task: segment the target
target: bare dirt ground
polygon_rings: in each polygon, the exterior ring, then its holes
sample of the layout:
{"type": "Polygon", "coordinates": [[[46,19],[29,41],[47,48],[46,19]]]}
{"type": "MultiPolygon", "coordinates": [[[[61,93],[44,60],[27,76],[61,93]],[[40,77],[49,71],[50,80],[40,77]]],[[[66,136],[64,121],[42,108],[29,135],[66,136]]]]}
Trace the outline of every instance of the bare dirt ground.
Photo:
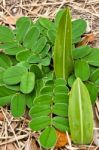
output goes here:
{"type": "MultiPolygon", "coordinates": [[[[10,26],[12,28],[15,23],[16,19],[23,15],[28,16],[35,20],[39,17],[47,17],[53,19],[58,10],[67,6],[70,6],[72,14],[72,18],[74,19],[81,18],[85,19],[88,23],[88,31],[91,31],[95,36],[95,40],[93,44],[94,47],[99,47],[99,0],[0,0],[0,24],[6,24],[10,26]]],[[[4,107],[6,108],[0,108],[0,150],[43,150],[39,146],[38,147],[39,143],[37,144],[38,133],[33,132],[32,133],[28,127],[28,125],[29,120],[25,119],[27,115],[26,113],[23,118],[17,119],[13,118],[11,115],[8,107],[4,107]]],[[[99,140],[98,138],[98,142],[96,137],[94,137],[93,140],[97,144],[96,146],[92,146],[92,144],[88,146],[84,145],[80,147],[78,146],[71,145],[71,143],[67,146],[60,150],[72,149],[75,148],[75,149],[84,150],[99,150],[99,140]]],[[[95,131],[97,135],[97,130],[99,130],[99,103],[97,100],[97,104],[94,108],[95,116],[95,121],[97,125],[95,125],[95,131]]],[[[98,136],[99,138],[99,134],[98,132],[98,136]]]]}

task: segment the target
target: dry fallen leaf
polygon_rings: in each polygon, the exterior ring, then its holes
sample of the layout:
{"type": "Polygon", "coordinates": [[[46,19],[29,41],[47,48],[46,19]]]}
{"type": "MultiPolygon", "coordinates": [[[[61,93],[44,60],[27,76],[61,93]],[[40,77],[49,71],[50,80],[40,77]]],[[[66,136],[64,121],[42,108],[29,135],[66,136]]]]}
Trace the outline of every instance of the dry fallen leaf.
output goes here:
{"type": "Polygon", "coordinates": [[[57,130],[57,142],[55,146],[56,148],[60,148],[64,146],[68,143],[68,139],[66,133],[61,132],[57,130]]]}
{"type": "Polygon", "coordinates": [[[40,149],[37,144],[35,140],[36,139],[31,139],[29,138],[26,143],[25,148],[25,150],[40,150],[40,149]]]}
{"type": "Polygon", "coordinates": [[[84,45],[87,45],[89,43],[93,43],[95,41],[95,37],[93,33],[89,33],[91,34],[85,34],[83,37],[82,41],[79,43],[78,43],[77,47],[84,45]]]}
{"type": "Polygon", "coordinates": [[[0,121],[4,121],[5,118],[4,117],[3,113],[1,111],[0,114],[0,121]]]}
{"type": "Polygon", "coordinates": [[[16,150],[15,146],[11,143],[12,144],[7,144],[7,150],[16,150]]]}
{"type": "Polygon", "coordinates": [[[11,16],[6,16],[2,15],[2,19],[5,24],[14,25],[15,25],[18,18],[22,16],[13,16],[15,17],[11,16]]]}

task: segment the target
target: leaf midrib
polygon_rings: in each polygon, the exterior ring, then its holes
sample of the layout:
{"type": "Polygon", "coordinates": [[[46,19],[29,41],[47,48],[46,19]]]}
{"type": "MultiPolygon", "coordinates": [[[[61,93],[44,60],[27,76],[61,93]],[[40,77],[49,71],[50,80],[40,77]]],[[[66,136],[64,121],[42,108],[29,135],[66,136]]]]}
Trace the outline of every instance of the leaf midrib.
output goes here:
{"type": "Polygon", "coordinates": [[[81,143],[83,143],[83,116],[82,105],[81,94],[81,90],[79,82],[78,83],[77,87],[78,85],[78,99],[80,111],[80,126],[81,128],[80,127],[81,131],[81,143]]]}

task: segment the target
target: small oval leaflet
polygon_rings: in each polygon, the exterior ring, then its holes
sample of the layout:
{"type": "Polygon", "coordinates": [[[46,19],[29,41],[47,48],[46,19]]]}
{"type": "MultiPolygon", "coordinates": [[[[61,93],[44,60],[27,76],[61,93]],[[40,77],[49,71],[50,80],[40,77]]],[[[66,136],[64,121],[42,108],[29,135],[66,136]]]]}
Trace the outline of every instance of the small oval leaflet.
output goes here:
{"type": "Polygon", "coordinates": [[[0,53],[0,67],[7,69],[7,68],[11,67],[12,63],[10,58],[6,55],[2,53],[0,53]]]}
{"type": "Polygon", "coordinates": [[[89,66],[86,61],[82,60],[77,60],[75,63],[75,76],[81,78],[82,81],[84,81],[88,79],[90,75],[90,70],[89,66]]]}
{"type": "Polygon", "coordinates": [[[27,72],[27,69],[25,67],[19,66],[13,66],[11,67],[6,70],[5,71],[3,76],[3,80],[5,84],[11,85],[19,83],[21,80],[22,75],[27,72]]]}
{"type": "Polygon", "coordinates": [[[98,87],[99,85],[99,69],[97,69],[94,71],[93,72],[90,77],[90,80],[96,84],[98,87]]]}
{"type": "Polygon", "coordinates": [[[98,93],[98,88],[94,83],[90,82],[89,82],[85,84],[89,92],[92,104],[96,104],[95,103],[97,99],[98,93]]]}
{"type": "Polygon", "coordinates": [[[18,93],[14,95],[11,100],[11,112],[14,117],[19,117],[23,115],[25,111],[26,102],[25,101],[25,95],[18,93]]]}
{"type": "Polygon", "coordinates": [[[48,149],[52,147],[54,147],[54,146],[56,143],[57,138],[56,131],[53,127],[47,127],[41,134],[40,138],[40,142],[43,147],[48,149]]]}
{"type": "Polygon", "coordinates": [[[20,84],[20,88],[21,92],[25,93],[23,94],[27,94],[31,93],[34,88],[35,84],[35,74],[31,72],[27,72],[22,76],[20,84]]]}
{"type": "Polygon", "coordinates": [[[23,43],[24,47],[28,48],[29,49],[33,48],[32,47],[32,43],[35,43],[35,40],[36,42],[40,35],[40,32],[38,28],[36,27],[32,27],[27,33],[24,39],[23,43]]]}
{"type": "Polygon", "coordinates": [[[91,53],[87,56],[84,58],[90,65],[97,66],[99,67],[99,49],[97,48],[93,48],[91,53]]]}
{"type": "Polygon", "coordinates": [[[87,46],[81,46],[74,49],[73,48],[72,55],[73,53],[73,58],[76,59],[82,58],[86,56],[92,52],[92,48],[90,48],[90,47],[86,45],[87,46]]]}
{"type": "Polygon", "coordinates": [[[38,117],[34,117],[29,124],[30,128],[35,131],[38,131],[43,129],[47,127],[46,126],[50,125],[51,120],[49,116],[42,116],[38,117]]]}
{"type": "Polygon", "coordinates": [[[14,41],[14,35],[11,29],[5,26],[0,26],[0,42],[10,42],[14,41]]]}

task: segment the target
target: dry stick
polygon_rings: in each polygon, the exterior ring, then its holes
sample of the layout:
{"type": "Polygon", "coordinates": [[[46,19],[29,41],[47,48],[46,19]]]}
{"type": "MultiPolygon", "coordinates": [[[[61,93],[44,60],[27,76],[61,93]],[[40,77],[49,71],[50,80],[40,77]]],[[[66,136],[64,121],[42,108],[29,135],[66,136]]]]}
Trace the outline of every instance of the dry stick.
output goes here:
{"type": "MultiPolygon", "coordinates": [[[[0,143],[0,146],[3,145],[17,141],[16,140],[16,138],[12,138],[14,139],[11,139],[6,142],[4,142],[0,143]]],[[[20,140],[25,138],[29,136],[29,134],[27,134],[23,135],[17,136],[17,140],[20,140]]],[[[19,149],[18,148],[18,150],[19,150],[19,149]]]]}
{"type": "Polygon", "coordinates": [[[6,9],[2,6],[0,4],[0,6],[7,14],[13,18],[15,17],[6,9]]]}
{"type": "MultiPolygon", "coordinates": [[[[8,119],[6,116],[6,115],[1,107],[1,110],[6,120],[12,131],[14,136],[19,148],[20,148],[20,145],[16,135],[8,119]]],[[[8,142],[3,142],[6,143],[8,142]]]]}
{"type": "Polygon", "coordinates": [[[72,150],[72,147],[71,140],[67,131],[66,130],[67,140],[68,138],[68,143],[71,149],[72,150]]]}
{"type": "Polygon", "coordinates": [[[73,6],[69,4],[69,6],[70,6],[77,10],[82,10],[80,11],[86,12],[93,15],[94,16],[95,16],[99,18],[99,14],[93,13],[89,10],[88,9],[84,9],[80,7],[76,6],[73,6]]]}
{"type": "Polygon", "coordinates": [[[84,9],[86,5],[88,0],[85,0],[85,2],[83,7],[84,9]]]}
{"type": "MultiPolygon", "coordinates": [[[[96,13],[92,13],[90,10],[82,8],[80,6],[73,2],[71,2],[72,4],[70,4],[70,1],[64,2],[64,4],[68,4],[70,7],[73,7],[74,9],[83,11],[83,12],[87,12],[93,15],[93,16],[99,17],[99,14],[96,13]],[[73,4],[75,4],[73,5],[73,4]]],[[[25,4],[25,5],[22,5],[22,6],[18,5],[16,7],[21,7],[24,8],[26,5],[28,8],[29,6],[35,6],[35,7],[39,7],[39,6],[58,5],[62,4],[62,2],[57,2],[57,3],[42,3],[42,4],[25,4]]],[[[28,9],[25,8],[27,10],[29,11],[28,9]]]]}
{"type": "MultiPolygon", "coordinates": [[[[45,3],[45,2],[41,4],[42,3],[36,4],[38,3],[25,4],[22,5],[26,7],[35,6],[35,7],[44,6],[56,5],[60,5],[64,2],[62,1],[60,2],[51,2],[53,3],[49,2],[45,3]]],[[[72,2],[72,0],[70,3],[70,0],[67,1],[65,0],[65,4],[71,3],[76,5],[78,6],[81,5],[76,2],[72,2]]],[[[19,4],[18,6],[20,6],[19,4]]]]}
{"type": "Polygon", "coordinates": [[[3,5],[5,8],[6,4],[5,0],[3,0],[3,5]]]}

